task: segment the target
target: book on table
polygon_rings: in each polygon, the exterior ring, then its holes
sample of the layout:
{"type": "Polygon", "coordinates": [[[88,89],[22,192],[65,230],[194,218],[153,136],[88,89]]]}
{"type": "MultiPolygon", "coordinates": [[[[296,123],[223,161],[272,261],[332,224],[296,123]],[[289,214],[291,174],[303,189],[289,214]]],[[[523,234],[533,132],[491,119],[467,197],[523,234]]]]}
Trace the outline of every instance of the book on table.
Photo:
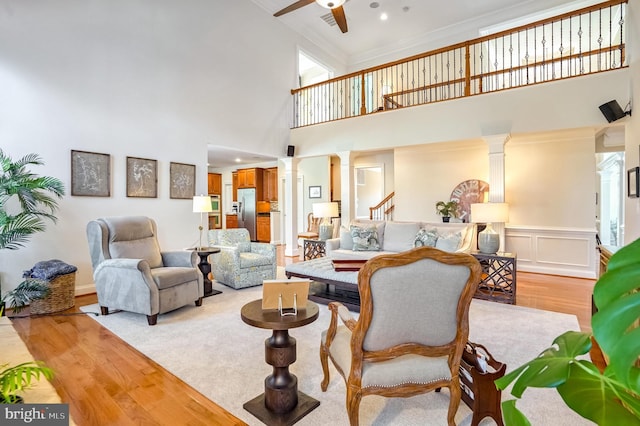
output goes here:
{"type": "Polygon", "coordinates": [[[359,271],[367,261],[367,259],[333,259],[332,262],[335,272],[350,272],[359,271]]]}

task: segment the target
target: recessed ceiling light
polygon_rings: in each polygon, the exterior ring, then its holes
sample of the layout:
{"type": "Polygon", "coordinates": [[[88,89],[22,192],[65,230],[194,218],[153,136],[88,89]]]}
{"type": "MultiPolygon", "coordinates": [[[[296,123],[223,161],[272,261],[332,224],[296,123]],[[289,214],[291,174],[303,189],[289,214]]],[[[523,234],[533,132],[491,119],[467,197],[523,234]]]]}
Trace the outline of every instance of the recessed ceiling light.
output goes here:
{"type": "Polygon", "coordinates": [[[385,21],[388,19],[388,14],[383,12],[380,16],[380,20],[385,21]]]}
{"type": "Polygon", "coordinates": [[[379,7],[380,4],[377,2],[371,2],[369,6],[371,7],[369,8],[374,8],[374,9],[379,7]]]}
{"type": "Polygon", "coordinates": [[[235,161],[237,163],[241,162],[242,160],[240,158],[236,158],[235,161]]]}

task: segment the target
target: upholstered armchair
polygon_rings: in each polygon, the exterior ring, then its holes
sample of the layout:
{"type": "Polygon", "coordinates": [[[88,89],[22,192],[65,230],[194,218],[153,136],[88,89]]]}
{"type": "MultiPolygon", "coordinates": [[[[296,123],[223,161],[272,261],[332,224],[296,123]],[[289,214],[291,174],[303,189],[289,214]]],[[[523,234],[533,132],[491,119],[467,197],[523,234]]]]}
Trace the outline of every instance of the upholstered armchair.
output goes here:
{"type": "Polygon", "coordinates": [[[377,395],[391,397],[408,397],[445,387],[449,388],[450,398],[447,419],[449,425],[455,425],[454,418],[460,403],[459,365],[468,336],[468,315],[470,303],[479,281],[481,270],[479,263],[471,255],[445,252],[429,247],[419,247],[403,253],[378,256],[368,261],[359,272],[358,283],[361,301],[360,317],[356,321],[344,306],[337,302],[330,302],[331,319],[328,330],[322,333],[320,355],[324,377],[320,387],[325,392],[329,383],[328,358],[333,363],[346,382],[347,401],[346,406],[351,425],[358,425],[360,400],[365,395],[377,395]],[[338,318],[344,324],[338,326],[338,318]]]}
{"type": "Polygon", "coordinates": [[[235,289],[261,285],[264,279],[276,279],[276,250],[273,244],[251,242],[248,230],[244,228],[236,229],[210,230],[208,236],[209,246],[220,248],[220,252],[212,254],[210,258],[212,263],[214,278],[219,282],[235,289]]]}
{"type": "Polygon", "coordinates": [[[89,222],[86,229],[99,304],[103,315],[108,315],[109,309],[129,311],[146,315],[149,325],[156,325],[158,315],[176,309],[193,302],[197,306],[201,306],[204,292],[202,273],[197,269],[198,259],[196,251],[178,251],[162,252],[157,241],[157,229],[155,221],[147,217],[139,216],[102,218],[89,222]]]}

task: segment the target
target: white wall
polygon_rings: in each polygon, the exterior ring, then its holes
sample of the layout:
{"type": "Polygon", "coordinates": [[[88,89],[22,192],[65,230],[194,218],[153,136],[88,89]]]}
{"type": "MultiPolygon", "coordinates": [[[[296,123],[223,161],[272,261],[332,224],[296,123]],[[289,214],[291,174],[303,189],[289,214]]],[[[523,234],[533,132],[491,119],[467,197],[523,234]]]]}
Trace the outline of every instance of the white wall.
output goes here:
{"type": "MultiPolygon", "coordinates": [[[[296,85],[296,57],[298,46],[313,52],[313,46],[248,0],[220,1],[196,0],[121,0],[99,1],[56,0],[37,2],[3,0],[0,12],[0,145],[14,159],[31,152],[40,153],[47,165],[33,170],[37,174],[59,177],[70,188],[70,149],[111,154],[112,165],[111,196],[107,198],[65,196],[60,204],[59,221],[18,251],[4,250],[0,257],[0,277],[5,291],[17,286],[23,272],[38,261],[57,258],[78,266],[77,287],[84,288],[93,284],[85,233],[86,222],[101,216],[142,214],[157,219],[163,248],[191,247],[198,238],[199,215],[192,213],[191,201],[168,199],[168,170],[170,161],[196,164],[197,180],[196,193],[206,193],[207,144],[231,146],[278,157],[288,143],[291,111],[289,90],[296,85]],[[125,191],[125,156],[158,159],[158,199],[127,198],[125,191]]],[[[332,60],[323,53],[318,53],[325,61],[332,60]]]]}
{"type": "Polygon", "coordinates": [[[307,223],[306,219],[308,214],[312,211],[314,203],[327,202],[331,201],[330,198],[330,156],[317,157],[301,159],[298,165],[298,176],[303,176],[303,194],[297,195],[302,196],[304,208],[304,212],[298,212],[298,215],[302,215],[304,219],[304,231],[306,231],[307,223]],[[313,199],[309,198],[309,186],[321,186],[321,198],[317,199],[313,199]]]}
{"type": "Polygon", "coordinates": [[[462,142],[434,144],[402,148],[396,148],[395,153],[395,220],[410,221],[438,222],[442,220],[435,210],[435,204],[441,200],[449,200],[453,189],[460,183],[469,179],[477,179],[488,181],[489,166],[487,145],[480,140],[462,142]]]}
{"type": "MultiPolygon", "coordinates": [[[[627,169],[633,167],[640,165],[639,161],[640,154],[639,150],[640,132],[640,115],[638,105],[640,102],[640,4],[637,2],[629,2],[628,8],[629,34],[629,54],[628,59],[630,63],[630,67],[632,79],[630,86],[631,95],[627,97],[616,98],[621,105],[625,105],[628,100],[635,100],[635,113],[630,117],[625,118],[625,161],[627,169]]],[[[625,198],[625,244],[632,243],[635,239],[640,238],[640,198],[625,198]]]]}
{"type": "Polygon", "coordinates": [[[540,134],[514,137],[505,145],[505,201],[510,204],[509,225],[585,228],[595,229],[596,209],[595,190],[596,181],[595,138],[594,131],[583,130],[548,134],[540,134]]]}

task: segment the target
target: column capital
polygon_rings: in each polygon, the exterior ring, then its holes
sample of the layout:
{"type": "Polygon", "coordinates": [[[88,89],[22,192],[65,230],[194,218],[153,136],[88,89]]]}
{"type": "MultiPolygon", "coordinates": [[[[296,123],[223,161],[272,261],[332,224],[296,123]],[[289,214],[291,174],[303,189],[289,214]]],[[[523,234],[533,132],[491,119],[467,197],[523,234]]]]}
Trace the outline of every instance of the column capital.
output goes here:
{"type": "Polygon", "coordinates": [[[487,144],[489,148],[489,154],[498,153],[504,153],[504,147],[511,138],[511,136],[508,132],[504,134],[500,134],[483,136],[482,138],[487,144]]]}
{"type": "Polygon", "coordinates": [[[336,152],[336,155],[340,158],[341,162],[341,164],[350,164],[355,157],[355,152],[353,151],[339,151],[341,152],[336,152]]]}
{"type": "Polygon", "coordinates": [[[289,172],[293,170],[298,166],[299,160],[298,158],[290,157],[284,157],[279,159],[279,161],[281,161],[284,166],[285,172],[289,172]]]}

